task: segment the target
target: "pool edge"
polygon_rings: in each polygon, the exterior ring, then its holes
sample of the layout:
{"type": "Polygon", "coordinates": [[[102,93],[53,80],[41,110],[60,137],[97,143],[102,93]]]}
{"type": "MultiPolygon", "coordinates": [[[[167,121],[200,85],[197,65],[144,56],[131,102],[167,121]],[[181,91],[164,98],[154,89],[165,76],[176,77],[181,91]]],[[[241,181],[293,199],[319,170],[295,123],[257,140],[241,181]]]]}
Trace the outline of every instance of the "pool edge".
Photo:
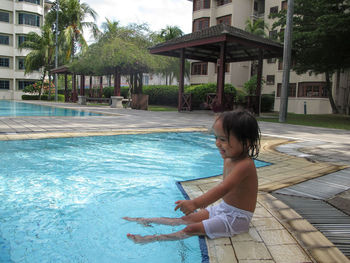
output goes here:
{"type": "MultiPolygon", "coordinates": [[[[210,263],[209,258],[208,249],[206,241],[206,237],[204,236],[198,236],[200,249],[201,251],[202,261],[200,262],[205,263],[210,263]]],[[[184,189],[181,184],[181,181],[177,181],[176,184],[176,185],[180,191],[183,195],[186,200],[188,200],[190,199],[188,195],[184,189]]]]}

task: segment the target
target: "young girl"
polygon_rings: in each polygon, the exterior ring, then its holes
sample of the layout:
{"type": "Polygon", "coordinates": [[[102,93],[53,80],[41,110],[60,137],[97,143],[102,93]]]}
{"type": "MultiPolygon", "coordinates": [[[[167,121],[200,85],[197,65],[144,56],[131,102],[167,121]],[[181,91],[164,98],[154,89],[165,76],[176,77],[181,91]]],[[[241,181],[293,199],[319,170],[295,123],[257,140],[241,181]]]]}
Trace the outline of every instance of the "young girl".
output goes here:
{"type": "Polygon", "coordinates": [[[260,131],[256,119],[248,111],[240,110],[241,111],[225,112],[218,116],[214,123],[213,127],[216,139],[216,145],[224,161],[223,174],[223,181],[202,195],[192,200],[180,200],[175,202],[176,205],[175,210],[179,209],[186,215],[180,218],[136,218],[124,217],[125,220],[134,221],[147,225],[153,223],[171,225],[187,225],[183,230],[170,234],[142,236],[138,235],[128,234],[127,237],[138,243],[143,243],[155,241],[176,240],[187,238],[196,235],[205,235],[210,238],[229,237],[244,232],[248,231],[250,222],[256,205],[258,186],[257,172],[252,158],[256,158],[259,152],[260,140],[260,131]],[[217,205],[209,207],[208,206],[220,199],[221,197],[222,201],[217,205]],[[196,212],[196,209],[201,209],[196,212]]]}

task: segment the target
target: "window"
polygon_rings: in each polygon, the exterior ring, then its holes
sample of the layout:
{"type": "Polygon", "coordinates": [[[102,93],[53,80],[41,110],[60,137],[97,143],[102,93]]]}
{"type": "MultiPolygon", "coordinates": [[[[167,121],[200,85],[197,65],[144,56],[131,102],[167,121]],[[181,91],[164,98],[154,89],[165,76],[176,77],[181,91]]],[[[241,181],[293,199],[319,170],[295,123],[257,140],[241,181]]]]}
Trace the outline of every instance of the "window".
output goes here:
{"type": "Polygon", "coordinates": [[[142,76],[144,77],[143,84],[144,85],[148,86],[149,85],[149,81],[150,77],[147,75],[142,76]]]}
{"type": "Polygon", "coordinates": [[[286,1],[282,1],[281,6],[281,10],[287,10],[288,4],[287,0],[286,1]]]}
{"type": "Polygon", "coordinates": [[[23,58],[19,58],[17,59],[18,61],[18,69],[20,70],[24,70],[25,68],[25,64],[24,63],[25,59],[23,58]]]}
{"type": "Polygon", "coordinates": [[[40,0],[17,0],[20,2],[26,2],[35,4],[40,5],[40,0]]]}
{"type": "Polygon", "coordinates": [[[271,7],[270,10],[270,15],[273,14],[277,14],[278,12],[278,6],[273,6],[275,7],[271,7]]]}
{"type": "Polygon", "coordinates": [[[193,32],[199,31],[204,29],[209,28],[209,18],[199,18],[201,19],[197,19],[193,21],[193,32]]]}
{"type": "Polygon", "coordinates": [[[269,58],[268,60],[267,58],[267,63],[270,64],[274,64],[276,62],[276,58],[269,58]]]}
{"type": "MultiPolygon", "coordinates": [[[[278,62],[278,70],[283,70],[283,59],[279,59],[278,62]]],[[[296,61],[292,58],[290,67],[291,67],[292,70],[295,66],[296,64],[296,61]]]]}
{"type": "MultiPolygon", "coordinates": [[[[288,97],[296,97],[296,83],[289,83],[288,93],[288,97]]],[[[275,96],[280,97],[281,95],[281,91],[282,85],[283,84],[279,83],[277,85],[277,95],[275,96]]]]}
{"type": "Polygon", "coordinates": [[[278,61],[278,70],[283,70],[283,61],[284,60],[280,59],[278,61]]]}
{"type": "Polygon", "coordinates": [[[254,8],[253,6],[254,10],[255,11],[257,11],[255,12],[259,11],[259,7],[258,2],[254,1],[254,8]]]}
{"type": "Polygon", "coordinates": [[[232,15],[226,15],[228,16],[223,16],[216,19],[218,25],[219,24],[225,24],[230,26],[231,24],[231,19],[232,15]]]}
{"type": "Polygon", "coordinates": [[[38,15],[26,13],[20,13],[18,14],[19,24],[23,24],[27,25],[40,27],[40,16],[38,15]]]}
{"type": "Polygon", "coordinates": [[[191,64],[191,75],[207,75],[207,73],[208,63],[206,62],[195,62],[191,64]]]}
{"type": "Polygon", "coordinates": [[[10,86],[10,81],[8,80],[0,80],[0,89],[7,89],[8,90],[10,86]]]}
{"type": "Polygon", "coordinates": [[[232,2],[232,0],[217,0],[217,6],[221,6],[232,2]]]}
{"type": "MultiPolygon", "coordinates": [[[[230,72],[230,63],[225,63],[225,73],[226,73],[230,72]]],[[[215,63],[215,73],[219,72],[218,71],[218,65],[219,64],[215,63]]]]}
{"type": "Polygon", "coordinates": [[[9,45],[9,36],[5,35],[0,35],[0,44],[5,45],[9,45]]]}
{"type": "Polygon", "coordinates": [[[9,23],[10,21],[10,14],[8,12],[0,11],[0,22],[5,22],[9,23]]]}
{"type": "Polygon", "coordinates": [[[18,90],[22,90],[26,87],[35,83],[35,81],[21,80],[23,81],[19,80],[18,83],[18,90]]]}
{"type": "Polygon", "coordinates": [[[272,30],[274,31],[270,31],[269,34],[269,38],[273,40],[277,40],[278,37],[277,30],[272,30]]]}
{"type": "Polygon", "coordinates": [[[18,38],[18,47],[24,42],[28,39],[27,38],[25,35],[19,35],[18,38]]]}
{"type": "Polygon", "coordinates": [[[9,68],[10,63],[10,59],[8,58],[0,57],[0,67],[5,67],[9,68]]]}
{"type": "Polygon", "coordinates": [[[324,82],[301,82],[300,84],[299,82],[298,97],[311,97],[326,98],[328,97],[328,93],[326,87],[326,83],[324,82]]]}
{"type": "Polygon", "coordinates": [[[266,84],[269,85],[274,85],[275,83],[275,75],[267,75],[266,78],[266,84]]]}
{"type": "Polygon", "coordinates": [[[194,0],[193,5],[193,11],[196,11],[202,9],[206,9],[210,8],[210,0],[194,0]]]}

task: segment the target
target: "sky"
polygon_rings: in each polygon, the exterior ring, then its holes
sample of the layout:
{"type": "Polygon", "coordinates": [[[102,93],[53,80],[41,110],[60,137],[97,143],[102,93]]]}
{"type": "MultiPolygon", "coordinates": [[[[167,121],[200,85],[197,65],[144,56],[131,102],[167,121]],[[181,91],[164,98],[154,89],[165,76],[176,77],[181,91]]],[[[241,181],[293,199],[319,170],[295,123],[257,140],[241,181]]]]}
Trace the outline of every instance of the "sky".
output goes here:
{"type": "MultiPolygon", "coordinates": [[[[101,30],[101,24],[106,21],[105,17],[112,21],[119,21],[121,26],[126,26],[131,23],[136,23],[138,24],[147,23],[152,31],[159,31],[167,26],[177,26],[186,34],[191,33],[192,27],[192,2],[188,0],[83,0],[80,2],[85,2],[98,14],[97,23],[101,30]]],[[[84,35],[91,33],[84,32],[84,35]]]]}

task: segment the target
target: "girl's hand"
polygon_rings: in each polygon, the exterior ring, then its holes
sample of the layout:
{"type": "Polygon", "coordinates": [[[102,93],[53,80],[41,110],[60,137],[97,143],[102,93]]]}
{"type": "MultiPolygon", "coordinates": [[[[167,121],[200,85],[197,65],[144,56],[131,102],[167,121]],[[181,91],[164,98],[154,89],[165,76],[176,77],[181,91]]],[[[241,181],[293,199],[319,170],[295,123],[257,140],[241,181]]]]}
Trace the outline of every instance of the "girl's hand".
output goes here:
{"type": "Polygon", "coordinates": [[[190,214],[191,213],[196,210],[196,207],[193,201],[194,200],[179,200],[174,203],[178,205],[175,207],[175,211],[180,208],[181,211],[186,215],[190,214]]]}

